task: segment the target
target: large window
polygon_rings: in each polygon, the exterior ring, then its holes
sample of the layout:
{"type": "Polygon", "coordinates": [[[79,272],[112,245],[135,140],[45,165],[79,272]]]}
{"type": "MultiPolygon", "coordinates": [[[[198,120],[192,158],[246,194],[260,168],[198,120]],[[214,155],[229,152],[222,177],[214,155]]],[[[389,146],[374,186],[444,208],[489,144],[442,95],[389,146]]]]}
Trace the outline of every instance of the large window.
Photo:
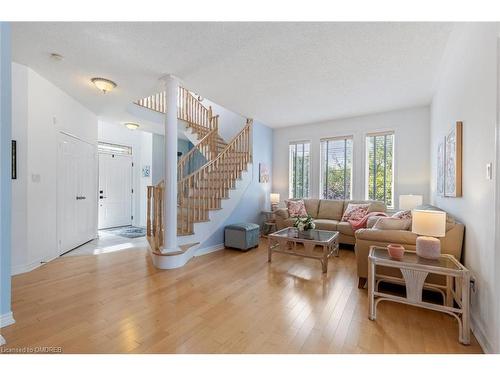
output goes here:
{"type": "Polygon", "coordinates": [[[301,198],[309,196],[310,184],[310,142],[296,142],[289,145],[289,198],[301,198]]]}
{"type": "Polygon", "coordinates": [[[386,132],[385,133],[369,134],[366,138],[366,194],[368,199],[381,201],[385,202],[388,207],[394,207],[394,132],[386,132]]]}
{"type": "Polygon", "coordinates": [[[346,200],[351,199],[352,191],[352,165],[353,143],[352,137],[337,138],[321,140],[321,192],[323,199],[335,199],[346,200]]]}

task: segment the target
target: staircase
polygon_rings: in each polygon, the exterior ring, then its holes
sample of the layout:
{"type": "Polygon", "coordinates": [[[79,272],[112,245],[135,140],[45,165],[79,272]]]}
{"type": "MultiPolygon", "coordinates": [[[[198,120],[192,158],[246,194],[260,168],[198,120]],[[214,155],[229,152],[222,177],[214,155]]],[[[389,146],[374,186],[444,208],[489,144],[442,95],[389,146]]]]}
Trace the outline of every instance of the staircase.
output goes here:
{"type": "MultiPolygon", "coordinates": [[[[179,86],[177,115],[179,119],[186,122],[186,128],[196,135],[195,146],[178,161],[177,236],[191,236],[195,234],[195,224],[210,222],[210,212],[222,210],[222,200],[229,199],[230,191],[236,188],[237,182],[245,171],[252,160],[251,137],[252,120],[248,118],[242,130],[227,144],[219,134],[219,116],[212,113],[212,107],[206,108],[186,89],[179,86]]],[[[155,186],[148,186],[147,195],[147,237],[153,253],[160,254],[164,244],[163,239],[164,232],[163,219],[163,199],[165,187],[163,181],[155,186]]],[[[160,93],[139,100],[134,104],[163,114],[166,110],[164,93],[160,93]]]]}

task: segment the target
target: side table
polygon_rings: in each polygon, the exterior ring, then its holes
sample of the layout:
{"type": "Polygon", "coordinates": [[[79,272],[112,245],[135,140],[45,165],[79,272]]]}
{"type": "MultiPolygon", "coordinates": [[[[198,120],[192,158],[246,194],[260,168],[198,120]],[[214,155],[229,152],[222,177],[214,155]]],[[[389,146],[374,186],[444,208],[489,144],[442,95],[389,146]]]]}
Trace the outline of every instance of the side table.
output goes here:
{"type": "MultiPolygon", "coordinates": [[[[465,345],[470,344],[470,297],[470,272],[459,262],[453,256],[446,254],[441,255],[437,260],[431,260],[418,257],[414,251],[405,251],[402,260],[396,260],[390,257],[385,247],[372,246],[368,258],[368,282],[369,320],[376,320],[377,308],[378,304],[383,301],[389,301],[407,304],[449,314],[458,320],[459,330],[459,342],[465,345]],[[406,288],[406,298],[378,291],[378,283],[389,279],[382,275],[377,275],[376,266],[398,268],[403,276],[406,288]],[[422,291],[428,285],[424,282],[429,273],[443,275],[446,279],[446,285],[441,287],[444,289],[445,303],[441,304],[422,301],[422,291]]],[[[436,285],[431,285],[431,289],[436,289],[436,285]]]]}

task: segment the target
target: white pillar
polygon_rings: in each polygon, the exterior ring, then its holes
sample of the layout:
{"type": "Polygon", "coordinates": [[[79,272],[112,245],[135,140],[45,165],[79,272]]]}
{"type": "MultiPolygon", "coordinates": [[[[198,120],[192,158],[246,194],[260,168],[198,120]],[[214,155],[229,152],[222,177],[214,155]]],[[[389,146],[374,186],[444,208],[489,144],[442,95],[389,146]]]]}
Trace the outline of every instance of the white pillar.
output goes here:
{"type": "Polygon", "coordinates": [[[166,113],[164,122],[165,134],[165,169],[164,212],[163,218],[164,226],[164,245],[163,252],[179,251],[177,244],[177,157],[178,121],[177,117],[178,95],[179,80],[170,74],[162,78],[166,95],[166,113]]]}

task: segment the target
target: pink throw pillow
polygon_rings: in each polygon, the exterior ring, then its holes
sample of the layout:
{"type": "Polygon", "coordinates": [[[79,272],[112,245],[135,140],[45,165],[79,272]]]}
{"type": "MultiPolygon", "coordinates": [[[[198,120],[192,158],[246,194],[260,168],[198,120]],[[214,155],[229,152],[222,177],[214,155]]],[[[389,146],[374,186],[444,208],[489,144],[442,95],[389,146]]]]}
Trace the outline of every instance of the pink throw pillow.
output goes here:
{"type": "Polygon", "coordinates": [[[305,205],[303,200],[287,200],[286,202],[288,210],[290,217],[302,217],[307,216],[307,211],[306,213],[305,205]]]}
{"type": "Polygon", "coordinates": [[[362,219],[368,212],[368,211],[370,204],[357,204],[349,203],[342,217],[341,221],[345,222],[346,221],[352,220],[356,221],[362,219]]]}

